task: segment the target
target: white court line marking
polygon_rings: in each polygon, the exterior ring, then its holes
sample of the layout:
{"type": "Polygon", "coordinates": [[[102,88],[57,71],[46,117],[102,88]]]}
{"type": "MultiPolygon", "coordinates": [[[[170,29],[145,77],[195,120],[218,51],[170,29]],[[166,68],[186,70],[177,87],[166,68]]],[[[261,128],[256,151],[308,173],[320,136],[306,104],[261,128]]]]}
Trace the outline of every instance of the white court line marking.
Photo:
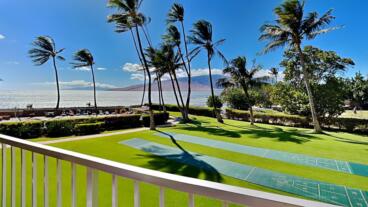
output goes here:
{"type": "Polygon", "coordinates": [[[362,196],[363,200],[368,207],[368,203],[364,196],[362,191],[360,190],[359,190],[362,196]]]}
{"type": "Polygon", "coordinates": [[[246,177],[245,179],[246,181],[253,172],[256,168],[257,167],[253,167],[249,173],[246,177]]]}
{"type": "Polygon", "coordinates": [[[351,207],[352,206],[353,206],[347,191],[347,189],[344,185],[344,187],[346,194],[347,197],[351,207]]]}

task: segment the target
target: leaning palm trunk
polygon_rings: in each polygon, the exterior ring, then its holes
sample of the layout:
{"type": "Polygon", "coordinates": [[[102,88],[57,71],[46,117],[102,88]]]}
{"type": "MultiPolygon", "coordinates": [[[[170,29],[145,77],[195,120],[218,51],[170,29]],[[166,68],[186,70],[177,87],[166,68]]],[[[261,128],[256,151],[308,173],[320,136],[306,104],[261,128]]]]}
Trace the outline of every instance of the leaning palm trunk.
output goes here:
{"type": "Polygon", "coordinates": [[[179,101],[178,94],[177,96],[176,88],[173,76],[170,71],[169,74],[173,90],[174,95],[177,103],[177,105],[179,109],[182,114],[183,119],[184,117],[184,113],[179,101]]]}
{"type": "Polygon", "coordinates": [[[138,26],[135,26],[138,43],[140,52],[144,65],[148,78],[148,100],[150,119],[150,130],[155,130],[156,127],[155,126],[154,115],[152,107],[151,91],[152,93],[151,84],[151,76],[148,65],[146,59],[144,55],[142,44],[139,33],[138,26]]]}
{"type": "Polygon", "coordinates": [[[157,89],[159,101],[159,111],[162,111],[162,102],[161,99],[162,101],[161,97],[160,84],[157,78],[157,89]]]}
{"type": "Polygon", "coordinates": [[[186,110],[183,98],[181,91],[181,90],[176,74],[175,70],[173,73],[173,76],[176,84],[179,96],[181,103],[181,105],[183,116],[184,121],[188,121],[188,117],[189,119],[188,115],[187,110],[186,110]]]}
{"type": "Polygon", "coordinates": [[[54,71],[55,71],[55,75],[57,90],[57,102],[55,110],[56,108],[56,110],[59,109],[60,99],[60,93],[59,80],[57,68],[56,64],[55,57],[52,57],[53,61],[54,71]]]}
{"type": "Polygon", "coordinates": [[[90,66],[91,68],[93,82],[94,98],[94,105],[96,113],[97,116],[97,105],[96,90],[96,85],[94,71],[93,65],[90,66]]]}
{"type": "Polygon", "coordinates": [[[298,45],[297,48],[300,58],[300,62],[302,67],[303,75],[305,77],[303,77],[307,92],[308,95],[310,108],[313,122],[314,128],[314,132],[317,133],[321,133],[322,131],[320,124],[318,120],[317,114],[316,112],[314,99],[313,95],[309,81],[309,76],[305,66],[305,62],[304,55],[301,49],[300,45],[298,45]]]}
{"type": "Polygon", "coordinates": [[[209,75],[211,91],[212,99],[214,110],[214,115],[216,116],[217,120],[219,123],[223,123],[223,121],[221,115],[218,111],[215,103],[215,97],[213,85],[212,76],[211,67],[211,63],[209,53],[208,56],[208,63],[209,75]]]}
{"type": "MultiPolygon", "coordinates": [[[[139,59],[142,66],[143,68],[143,63],[140,53],[138,49],[137,43],[133,32],[134,31],[130,30],[134,45],[135,49],[139,59]]],[[[141,107],[142,105],[143,107],[144,103],[146,88],[146,71],[144,70],[143,69],[144,73],[144,85],[141,103],[141,107]]]]}
{"type": "Polygon", "coordinates": [[[188,119],[189,121],[189,110],[190,106],[191,90],[191,63],[189,55],[188,47],[187,43],[187,39],[186,35],[183,21],[180,21],[183,35],[184,41],[185,50],[186,54],[185,54],[187,61],[187,73],[188,77],[187,84],[188,84],[187,93],[186,108],[188,119]]]}
{"type": "Polygon", "coordinates": [[[158,79],[159,85],[160,89],[159,87],[159,92],[161,93],[161,97],[160,95],[162,104],[162,109],[164,112],[165,114],[166,112],[166,108],[164,100],[163,93],[162,84],[160,76],[158,79]]]}

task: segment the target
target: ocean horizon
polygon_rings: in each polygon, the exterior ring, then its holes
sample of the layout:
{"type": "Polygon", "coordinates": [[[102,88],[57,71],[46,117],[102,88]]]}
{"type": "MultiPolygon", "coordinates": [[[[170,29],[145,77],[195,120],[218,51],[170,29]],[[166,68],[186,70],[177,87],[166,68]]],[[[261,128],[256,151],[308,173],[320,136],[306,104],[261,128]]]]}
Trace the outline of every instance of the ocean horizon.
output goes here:
{"type": "MultiPolygon", "coordinates": [[[[55,107],[57,98],[55,90],[0,90],[0,109],[25,108],[30,104],[32,104],[33,108],[40,108],[55,107]]],[[[97,106],[122,106],[139,105],[141,102],[143,91],[102,91],[97,91],[97,106]]],[[[93,104],[93,92],[88,90],[61,90],[60,107],[85,107],[89,103],[93,104]]],[[[210,91],[193,91],[191,97],[191,105],[198,106],[206,106],[207,97],[210,95],[210,91]]],[[[165,104],[176,104],[174,95],[172,91],[163,91],[165,104]]],[[[158,103],[158,91],[152,91],[152,100],[154,103],[158,103]]],[[[221,93],[221,89],[214,92],[218,95],[221,93]]],[[[186,91],[183,91],[183,97],[186,98],[186,91]]],[[[147,102],[147,92],[144,100],[147,102]]]]}

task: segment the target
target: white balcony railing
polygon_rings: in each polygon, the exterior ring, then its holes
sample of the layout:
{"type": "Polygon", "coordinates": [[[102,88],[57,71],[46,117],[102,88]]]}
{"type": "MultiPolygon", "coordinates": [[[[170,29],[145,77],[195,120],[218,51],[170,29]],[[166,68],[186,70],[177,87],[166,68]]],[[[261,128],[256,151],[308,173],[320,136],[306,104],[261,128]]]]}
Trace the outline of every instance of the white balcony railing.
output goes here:
{"type": "Polygon", "coordinates": [[[52,157],[57,159],[57,167],[56,171],[57,183],[57,190],[56,194],[58,207],[62,206],[62,191],[61,187],[62,177],[61,161],[67,161],[71,163],[71,203],[66,205],[75,207],[77,194],[76,187],[76,164],[86,167],[87,169],[86,203],[88,207],[97,206],[95,193],[98,192],[98,188],[96,176],[98,171],[109,173],[112,177],[112,194],[111,198],[113,207],[118,206],[118,194],[117,177],[122,177],[134,180],[134,207],[140,207],[140,195],[139,184],[140,182],[153,184],[159,187],[159,207],[165,207],[165,188],[172,189],[188,193],[188,199],[189,207],[195,207],[194,195],[202,195],[222,201],[225,207],[230,203],[234,203],[248,206],[261,207],[298,206],[318,207],[333,206],[333,205],[285,196],[253,190],[228,185],[170,174],[138,167],[112,161],[53,147],[40,144],[3,135],[0,135],[0,142],[2,146],[2,206],[5,207],[7,203],[7,187],[10,181],[10,197],[11,201],[8,201],[12,206],[26,206],[26,151],[32,152],[32,189],[32,206],[37,206],[38,202],[44,203],[47,207],[50,193],[48,189],[49,184],[48,167],[48,158],[52,157]],[[37,163],[36,154],[40,154],[44,157],[43,162],[44,170],[43,177],[43,201],[38,201],[37,200],[37,163]],[[21,172],[16,172],[17,166],[15,148],[21,149],[21,164],[20,168],[21,172]],[[17,180],[21,181],[20,200],[17,200],[17,194],[16,185],[17,180]],[[7,172],[8,160],[10,160],[11,171],[11,179],[8,180],[7,172]],[[20,175],[22,178],[16,180],[16,175],[20,175]],[[9,157],[9,149],[11,159],[7,159],[7,153],[9,157]]]}

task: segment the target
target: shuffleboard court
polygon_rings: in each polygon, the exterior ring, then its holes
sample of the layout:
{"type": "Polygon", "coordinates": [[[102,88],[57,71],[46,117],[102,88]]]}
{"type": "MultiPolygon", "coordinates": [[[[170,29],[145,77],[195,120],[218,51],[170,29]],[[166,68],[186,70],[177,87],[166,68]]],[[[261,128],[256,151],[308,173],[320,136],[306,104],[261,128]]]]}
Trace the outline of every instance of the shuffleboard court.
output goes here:
{"type": "Polygon", "coordinates": [[[230,161],[192,152],[184,151],[182,149],[171,147],[137,138],[130,139],[120,142],[120,143],[146,152],[161,157],[188,165],[203,169],[203,166],[207,166],[204,170],[212,170],[224,175],[259,185],[282,191],[320,201],[342,206],[359,207],[368,207],[368,192],[343,186],[317,181],[295,176],[279,173],[247,165],[245,165],[230,161]]]}
{"type": "Polygon", "coordinates": [[[155,133],[155,135],[165,138],[173,138],[176,140],[182,141],[190,143],[202,145],[234,152],[245,154],[277,160],[290,163],[303,165],[322,168],[336,171],[368,177],[368,165],[366,165],[355,163],[331,159],[314,157],[306,155],[273,150],[263,148],[253,147],[237,144],[205,138],[194,136],[187,135],[183,134],[169,133],[155,133]]]}

